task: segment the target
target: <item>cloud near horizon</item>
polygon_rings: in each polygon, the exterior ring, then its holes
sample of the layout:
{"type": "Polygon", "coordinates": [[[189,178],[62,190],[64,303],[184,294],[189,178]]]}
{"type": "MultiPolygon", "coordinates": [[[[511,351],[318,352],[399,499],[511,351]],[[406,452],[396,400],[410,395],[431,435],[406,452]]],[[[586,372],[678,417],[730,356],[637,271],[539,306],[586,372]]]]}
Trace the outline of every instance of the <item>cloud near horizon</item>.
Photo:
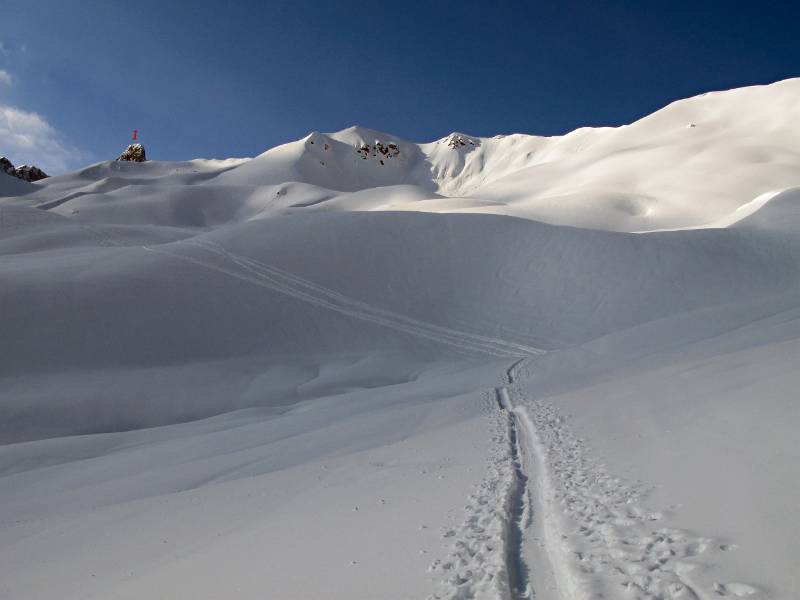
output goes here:
{"type": "Polygon", "coordinates": [[[66,172],[82,158],[80,152],[75,148],[67,145],[61,140],[57,131],[40,115],[34,112],[29,112],[10,105],[0,104],[0,156],[5,156],[17,166],[24,164],[34,164],[52,175],[66,172]]]}
{"type": "Polygon", "coordinates": [[[0,86],[12,86],[12,78],[10,74],[6,71],[0,68],[0,86]]]}

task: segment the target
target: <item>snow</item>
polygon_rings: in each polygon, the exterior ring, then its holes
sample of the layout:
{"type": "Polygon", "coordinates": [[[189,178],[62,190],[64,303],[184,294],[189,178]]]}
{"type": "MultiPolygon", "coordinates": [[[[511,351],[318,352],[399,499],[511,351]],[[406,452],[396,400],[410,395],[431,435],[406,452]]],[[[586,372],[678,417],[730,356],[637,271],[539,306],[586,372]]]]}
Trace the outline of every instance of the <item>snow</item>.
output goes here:
{"type": "Polygon", "coordinates": [[[28,182],[19,179],[4,172],[0,172],[0,198],[21,195],[31,192],[34,188],[34,185],[28,182]]]}
{"type": "Polygon", "coordinates": [[[126,598],[500,598],[792,599],[800,585],[794,564],[798,551],[797,401],[800,324],[800,79],[683,99],[624,128],[583,128],[559,138],[518,135],[483,138],[459,132],[424,145],[360,127],[309,136],[248,159],[131,163],[106,162],[32,184],[0,180],[0,400],[0,598],[126,598]]]}

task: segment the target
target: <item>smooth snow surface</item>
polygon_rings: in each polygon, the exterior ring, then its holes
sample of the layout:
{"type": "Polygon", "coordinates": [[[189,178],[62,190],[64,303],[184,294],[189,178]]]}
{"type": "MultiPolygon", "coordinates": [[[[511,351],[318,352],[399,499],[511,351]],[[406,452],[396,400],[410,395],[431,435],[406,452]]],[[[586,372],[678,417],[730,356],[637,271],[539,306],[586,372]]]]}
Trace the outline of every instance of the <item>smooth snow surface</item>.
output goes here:
{"type": "Polygon", "coordinates": [[[457,133],[427,145],[358,127],[331,134],[316,133],[249,159],[100,164],[31,184],[0,176],[0,453],[0,599],[156,599],[596,599],[686,600],[796,598],[800,492],[797,391],[800,380],[800,79],[681,100],[627,127],[579,130],[557,138],[518,135],[481,138],[457,133]]]}
{"type": "Polygon", "coordinates": [[[0,172],[0,198],[10,196],[23,195],[35,190],[34,186],[30,183],[9,175],[4,172],[0,172]]]}

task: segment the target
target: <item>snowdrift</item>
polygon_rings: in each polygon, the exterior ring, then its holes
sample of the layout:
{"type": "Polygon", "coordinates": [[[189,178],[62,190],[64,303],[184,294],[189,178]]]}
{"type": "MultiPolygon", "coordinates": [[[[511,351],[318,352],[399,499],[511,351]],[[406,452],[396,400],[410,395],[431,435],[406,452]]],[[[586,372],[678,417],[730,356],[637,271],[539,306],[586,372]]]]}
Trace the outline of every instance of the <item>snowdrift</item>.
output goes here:
{"type": "MultiPolygon", "coordinates": [[[[68,434],[162,424],[276,401],[267,379],[261,396],[249,388],[253,359],[290,365],[300,357],[314,365],[340,355],[409,354],[432,361],[439,357],[517,357],[578,345],[607,334],[677,314],[756,301],[796,291],[798,262],[792,246],[748,230],[710,230],[640,235],[561,228],[508,217],[411,213],[318,213],[254,221],[190,236],[187,232],[148,227],[89,227],[42,210],[13,207],[1,209],[9,227],[0,239],[0,253],[9,258],[0,268],[4,282],[2,336],[16,342],[3,348],[0,365],[7,402],[2,407],[5,434],[25,438],[26,422],[39,424],[52,406],[64,406],[71,416],[48,423],[53,433],[68,434]],[[147,407],[139,406],[137,386],[125,386],[109,398],[107,368],[119,379],[127,368],[139,373],[173,371],[185,379],[193,362],[206,372],[211,362],[239,383],[225,393],[199,378],[192,385],[193,402],[164,382],[147,386],[147,407]],[[79,386],[74,392],[53,383],[68,378],[79,386]],[[136,390],[129,402],[119,400],[127,388],[136,390]]],[[[282,403],[289,383],[278,386],[282,403]]]]}

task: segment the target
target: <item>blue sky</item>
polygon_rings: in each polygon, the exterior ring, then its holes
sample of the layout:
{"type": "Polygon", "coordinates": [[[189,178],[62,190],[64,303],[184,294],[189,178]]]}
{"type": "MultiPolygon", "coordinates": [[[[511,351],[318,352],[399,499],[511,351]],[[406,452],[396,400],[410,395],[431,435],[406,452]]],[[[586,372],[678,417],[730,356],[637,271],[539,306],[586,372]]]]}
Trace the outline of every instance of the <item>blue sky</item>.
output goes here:
{"type": "Polygon", "coordinates": [[[456,130],[478,135],[518,132],[552,135],[588,125],[616,125],[630,122],[680,98],[703,92],[800,76],[800,7],[799,3],[498,1],[290,1],[75,1],[4,0],[0,25],[0,151],[16,163],[35,162],[54,172],[116,157],[137,128],[151,159],[248,156],[316,130],[334,131],[357,123],[416,141],[429,141],[456,130]]]}

